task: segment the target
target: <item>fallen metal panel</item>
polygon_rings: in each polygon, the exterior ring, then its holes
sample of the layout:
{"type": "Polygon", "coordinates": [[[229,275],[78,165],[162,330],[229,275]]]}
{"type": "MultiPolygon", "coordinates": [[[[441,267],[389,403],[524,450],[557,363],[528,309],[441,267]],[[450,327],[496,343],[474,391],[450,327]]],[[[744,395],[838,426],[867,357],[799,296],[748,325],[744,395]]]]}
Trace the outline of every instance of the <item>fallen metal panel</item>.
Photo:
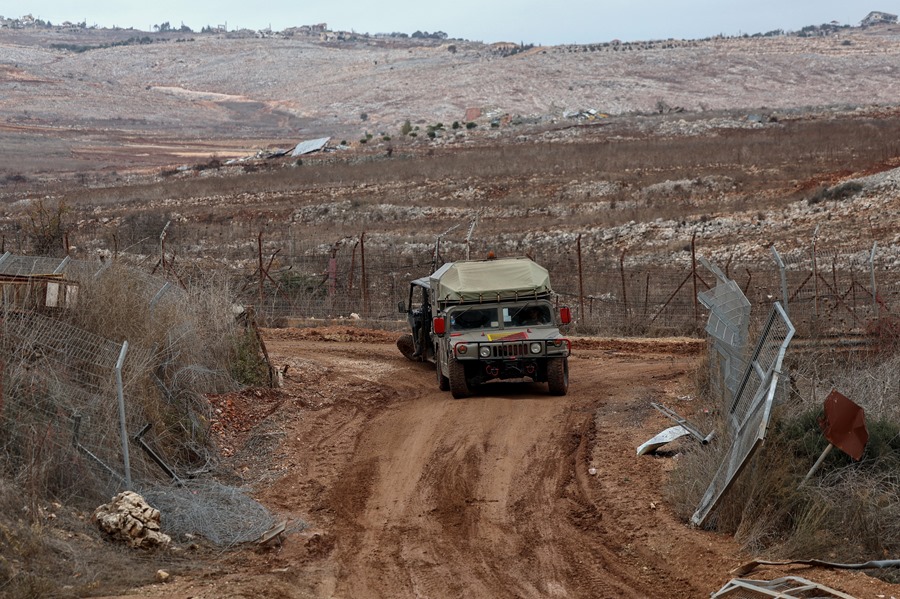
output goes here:
{"type": "Polygon", "coordinates": [[[313,152],[323,149],[330,139],[330,137],[315,139],[301,142],[296,145],[291,153],[291,157],[295,157],[313,152]]]}
{"type": "Polygon", "coordinates": [[[789,576],[769,581],[742,579],[733,579],[717,592],[711,595],[711,599],[721,599],[725,598],[734,599],[776,598],[781,599],[797,598],[820,599],[857,599],[852,596],[800,577],[789,576]]]}
{"type": "Polygon", "coordinates": [[[644,455],[653,451],[677,439],[692,434],[687,429],[680,425],[678,425],[666,429],[641,445],[637,449],[637,455],[644,455]]]}
{"type": "Polygon", "coordinates": [[[780,372],[783,353],[794,334],[795,330],[789,318],[777,301],[761,333],[757,344],[742,377],[733,400],[727,410],[731,417],[731,425],[734,430],[739,427],[752,407],[751,403],[759,388],[765,383],[766,373],[774,369],[780,372]]]}
{"type": "Polygon", "coordinates": [[[704,435],[699,429],[687,420],[679,416],[676,412],[661,404],[651,402],[652,406],[664,415],[672,420],[684,428],[698,441],[702,444],[707,444],[715,437],[715,431],[710,432],[708,435],[704,435]]]}
{"type": "Polygon", "coordinates": [[[795,331],[792,324],[780,305],[776,302],[764,328],[753,359],[747,369],[740,395],[734,399],[739,408],[731,411],[736,427],[731,447],[716,473],[691,520],[694,525],[701,525],[715,508],[757,450],[762,445],[770,421],[772,408],[778,390],[784,356],[795,331]],[[756,376],[760,382],[752,387],[749,382],[754,381],[756,376]]]}

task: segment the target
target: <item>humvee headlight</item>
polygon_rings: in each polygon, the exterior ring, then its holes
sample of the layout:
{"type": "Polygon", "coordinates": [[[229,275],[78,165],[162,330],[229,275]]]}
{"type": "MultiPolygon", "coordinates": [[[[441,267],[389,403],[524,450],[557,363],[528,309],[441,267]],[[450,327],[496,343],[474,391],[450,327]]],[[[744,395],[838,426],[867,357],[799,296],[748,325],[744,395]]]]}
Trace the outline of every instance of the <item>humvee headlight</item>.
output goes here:
{"type": "Polygon", "coordinates": [[[461,355],[463,355],[467,353],[468,349],[467,345],[463,344],[459,344],[458,346],[457,344],[457,353],[461,355]]]}
{"type": "Polygon", "coordinates": [[[535,342],[530,344],[530,350],[532,354],[537,354],[541,353],[543,347],[544,346],[540,343],[535,342]]]}
{"type": "Polygon", "coordinates": [[[490,357],[491,353],[491,348],[488,346],[482,346],[479,351],[479,353],[482,358],[486,358],[490,357]]]}

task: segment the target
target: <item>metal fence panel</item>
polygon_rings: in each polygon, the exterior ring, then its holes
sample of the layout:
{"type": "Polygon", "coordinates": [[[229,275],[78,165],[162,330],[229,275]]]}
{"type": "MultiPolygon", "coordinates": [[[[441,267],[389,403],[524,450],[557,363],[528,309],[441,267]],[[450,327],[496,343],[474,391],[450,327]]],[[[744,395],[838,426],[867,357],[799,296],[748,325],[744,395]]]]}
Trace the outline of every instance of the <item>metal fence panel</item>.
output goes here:
{"type": "Polygon", "coordinates": [[[776,303],[771,312],[746,372],[743,383],[732,407],[731,416],[735,426],[731,448],[716,473],[692,518],[692,524],[701,525],[715,508],[764,440],[771,416],[772,408],[778,391],[783,361],[787,348],[795,332],[794,328],[780,304],[776,303]]]}

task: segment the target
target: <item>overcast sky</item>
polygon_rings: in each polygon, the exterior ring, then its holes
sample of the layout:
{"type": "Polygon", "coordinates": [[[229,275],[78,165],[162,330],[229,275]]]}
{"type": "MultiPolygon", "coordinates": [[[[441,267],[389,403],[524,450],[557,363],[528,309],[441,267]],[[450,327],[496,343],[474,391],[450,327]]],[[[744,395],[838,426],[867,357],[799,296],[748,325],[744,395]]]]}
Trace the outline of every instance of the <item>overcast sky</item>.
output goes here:
{"type": "Polygon", "coordinates": [[[442,31],[453,37],[489,42],[502,41],[548,44],[605,42],[614,39],[625,41],[674,38],[693,39],[723,34],[762,33],[777,29],[795,31],[805,26],[833,22],[856,25],[873,9],[898,15],[900,0],[879,0],[871,5],[854,0],[647,0],[571,0],[564,2],[545,0],[257,0],[81,0],[0,0],[0,15],[10,18],[27,14],[56,23],[67,21],[151,30],[153,25],[168,22],[177,27],[183,23],[197,31],[205,25],[227,25],[229,30],[239,28],[279,30],[304,24],[327,23],[330,29],[372,33],[389,32],[442,31]]]}

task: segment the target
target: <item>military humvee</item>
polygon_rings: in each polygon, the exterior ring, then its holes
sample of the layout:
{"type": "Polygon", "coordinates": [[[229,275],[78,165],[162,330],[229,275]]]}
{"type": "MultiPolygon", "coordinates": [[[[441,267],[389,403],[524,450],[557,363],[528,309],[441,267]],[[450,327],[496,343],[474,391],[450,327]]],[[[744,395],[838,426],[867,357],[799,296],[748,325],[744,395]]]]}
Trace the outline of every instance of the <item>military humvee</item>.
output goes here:
{"type": "Polygon", "coordinates": [[[407,315],[412,332],[398,339],[397,346],[409,360],[434,362],[440,390],[450,390],[454,398],[468,397],[482,385],[496,380],[521,380],[547,383],[551,395],[567,394],[569,380],[568,359],[572,343],[560,333],[559,327],[572,321],[568,307],[556,308],[547,270],[528,258],[507,258],[447,263],[429,276],[411,282],[408,302],[400,302],[399,310],[407,315]]]}

